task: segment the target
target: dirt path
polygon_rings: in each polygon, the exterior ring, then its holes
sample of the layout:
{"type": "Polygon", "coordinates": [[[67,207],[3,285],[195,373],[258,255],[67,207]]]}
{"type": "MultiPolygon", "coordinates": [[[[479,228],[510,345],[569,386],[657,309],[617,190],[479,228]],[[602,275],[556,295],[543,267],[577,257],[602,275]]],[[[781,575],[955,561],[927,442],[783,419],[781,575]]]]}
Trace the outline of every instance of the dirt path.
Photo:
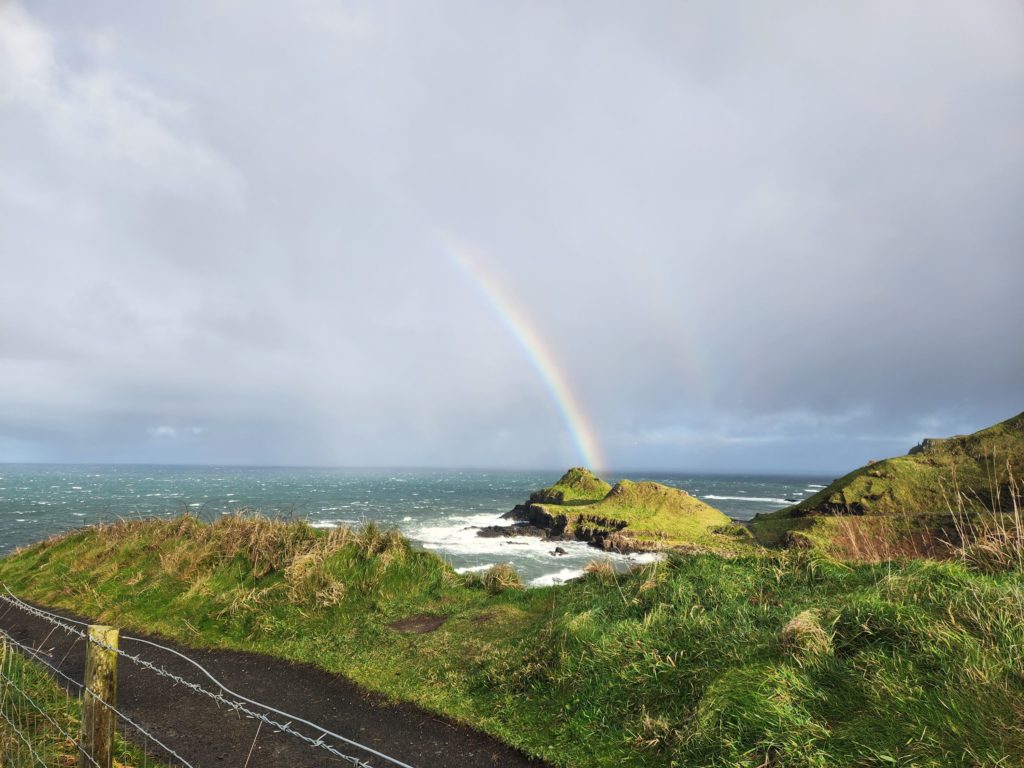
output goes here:
{"type": "MultiPolygon", "coordinates": [[[[346,680],[309,665],[294,663],[263,655],[221,650],[197,650],[158,640],[199,662],[227,687],[246,696],[308,720],[417,768],[479,768],[543,766],[488,736],[408,704],[394,705],[346,680]]],[[[244,768],[249,752],[248,768],[291,768],[347,765],[340,758],[225,709],[210,699],[123,659],[119,666],[119,708],[198,768],[217,766],[244,768]]],[[[17,641],[41,650],[47,660],[73,679],[82,680],[84,673],[84,641],[55,628],[47,621],[6,605],[0,605],[0,626],[17,641]]],[[[122,650],[142,657],[171,672],[216,690],[192,665],[169,653],[124,639],[122,650]]],[[[388,762],[347,746],[342,751],[371,763],[376,768],[387,768],[388,762]]]]}

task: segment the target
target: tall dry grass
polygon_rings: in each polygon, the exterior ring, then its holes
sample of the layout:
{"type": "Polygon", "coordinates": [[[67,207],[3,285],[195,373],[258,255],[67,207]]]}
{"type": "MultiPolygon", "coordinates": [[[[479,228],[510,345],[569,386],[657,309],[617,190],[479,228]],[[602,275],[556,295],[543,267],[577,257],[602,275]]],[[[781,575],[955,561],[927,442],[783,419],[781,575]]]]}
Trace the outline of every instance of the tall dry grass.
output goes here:
{"type": "Polygon", "coordinates": [[[951,500],[947,498],[947,504],[954,523],[957,539],[954,549],[956,556],[973,569],[988,573],[1024,570],[1024,488],[1017,480],[1011,464],[1006,462],[1007,494],[993,492],[991,509],[981,514],[973,510],[978,500],[970,494],[961,491],[954,475],[954,492],[951,500]],[[1003,496],[1009,497],[1004,507],[1003,496]]]}

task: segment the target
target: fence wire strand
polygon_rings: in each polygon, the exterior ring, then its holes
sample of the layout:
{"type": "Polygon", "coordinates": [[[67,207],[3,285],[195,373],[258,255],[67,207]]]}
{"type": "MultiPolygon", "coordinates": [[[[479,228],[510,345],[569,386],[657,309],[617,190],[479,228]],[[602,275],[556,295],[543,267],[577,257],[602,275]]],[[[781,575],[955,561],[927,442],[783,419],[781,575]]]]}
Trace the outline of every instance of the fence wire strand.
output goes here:
{"type": "MultiPolygon", "coordinates": [[[[120,640],[146,645],[179,658],[194,667],[220,690],[212,691],[138,655],[116,648],[94,638],[88,638],[89,642],[116,654],[139,667],[209,699],[235,713],[270,727],[275,731],[292,737],[312,748],[322,750],[356,768],[374,768],[370,763],[346,753],[329,743],[332,740],[374,756],[398,768],[414,768],[409,765],[361,743],[336,733],[313,722],[236,693],[223,684],[198,662],[174,649],[149,640],[121,634],[120,640]],[[297,729],[293,724],[299,724],[319,735],[314,737],[297,729]]],[[[45,621],[71,635],[87,639],[87,623],[47,611],[27,603],[19,598],[4,584],[5,595],[0,592],[0,601],[45,621]]],[[[193,767],[175,752],[107,702],[102,702],[124,721],[173,756],[188,768],[193,767]]],[[[38,651],[34,651],[15,641],[7,635],[7,639],[63,678],[73,683],[81,690],[84,686],[41,658],[38,651]]]]}
{"type": "Polygon", "coordinates": [[[25,744],[34,760],[43,768],[48,768],[47,764],[35,749],[25,733],[8,716],[0,707],[0,716],[8,725],[16,736],[25,744]]]}
{"type": "MultiPolygon", "coordinates": [[[[78,738],[71,735],[22,688],[18,686],[16,682],[0,669],[0,680],[4,681],[12,688],[55,728],[60,735],[69,742],[73,743],[85,758],[97,768],[101,768],[95,760],[81,744],[78,738]]],[[[8,639],[5,632],[2,639],[8,639]]]]}
{"type": "Polygon", "coordinates": [[[0,765],[29,765],[24,760],[45,766],[66,763],[67,749],[74,747],[96,768],[100,768],[81,747],[79,742],[56,718],[78,709],[72,702],[74,698],[67,690],[56,685],[44,670],[45,662],[36,661],[37,653],[0,630],[0,720],[0,765]],[[12,741],[13,737],[27,748],[27,754],[12,741]]]}

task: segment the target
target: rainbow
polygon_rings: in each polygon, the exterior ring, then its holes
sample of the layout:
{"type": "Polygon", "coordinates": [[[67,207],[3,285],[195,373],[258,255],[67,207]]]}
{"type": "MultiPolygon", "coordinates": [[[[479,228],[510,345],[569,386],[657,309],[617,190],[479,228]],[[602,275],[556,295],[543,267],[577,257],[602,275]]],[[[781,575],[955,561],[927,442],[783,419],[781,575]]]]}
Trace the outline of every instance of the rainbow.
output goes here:
{"type": "Polygon", "coordinates": [[[546,388],[554,404],[560,413],[571,436],[582,464],[596,471],[607,467],[595,427],[570,384],[569,379],[552,350],[526,313],[502,287],[499,281],[469,249],[449,238],[443,238],[446,249],[453,264],[473,282],[502,323],[519,345],[546,388]]]}

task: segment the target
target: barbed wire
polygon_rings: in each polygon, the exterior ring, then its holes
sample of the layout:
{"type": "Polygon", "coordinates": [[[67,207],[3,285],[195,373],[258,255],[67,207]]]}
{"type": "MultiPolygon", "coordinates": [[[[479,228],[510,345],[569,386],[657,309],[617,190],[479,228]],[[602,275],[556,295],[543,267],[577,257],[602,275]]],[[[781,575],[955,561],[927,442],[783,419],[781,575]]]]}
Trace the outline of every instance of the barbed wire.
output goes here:
{"type": "Polygon", "coordinates": [[[114,706],[102,698],[89,688],[84,689],[91,694],[103,705],[125,722],[130,725],[146,738],[156,744],[163,749],[186,768],[195,768],[188,761],[175,751],[162,742],[140,725],[114,706]]]}
{"type": "Polygon", "coordinates": [[[38,712],[56,728],[59,733],[67,740],[75,745],[78,750],[97,768],[100,768],[99,764],[84,748],[81,744],[79,739],[72,736],[22,688],[10,677],[0,670],[0,678],[6,681],[15,690],[38,712]]]}
{"type": "MultiPolygon", "coordinates": [[[[120,639],[145,644],[180,658],[196,668],[219,688],[221,692],[213,692],[140,656],[112,646],[96,638],[89,638],[89,641],[155,674],[224,706],[240,715],[267,725],[279,732],[300,740],[313,748],[321,749],[357,768],[374,768],[371,764],[345,753],[328,743],[325,739],[334,739],[385,761],[398,768],[414,767],[361,743],[336,733],[313,722],[236,693],[223,684],[198,662],[172,648],[144,639],[121,634],[120,639]],[[315,738],[294,728],[292,723],[299,723],[321,734],[315,738]],[[247,704],[266,711],[262,712],[253,711],[247,704]],[[276,720],[268,712],[288,721],[276,720]]],[[[88,624],[32,606],[16,596],[7,585],[2,584],[7,595],[0,594],[0,600],[11,604],[72,634],[85,637],[85,633],[70,624],[88,627],[88,624]]]]}
{"type": "Polygon", "coordinates": [[[34,758],[42,768],[48,768],[47,763],[40,757],[27,737],[0,707],[0,715],[19,739],[25,744],[34,758]]]}
{"type": "Polygon", "coordinates": [[[27,654],[33,659],[81,690],[85,687],[82,683],[69,676],[58,668],[46,660],[41,652],[23,644],[16,640],[8,633],[0,628],[0,636],[10,644],[14,645],[27,654]]]}
{"type": "MultiPolygon", "coordinates": [[[[78,682],[41,657],[39,653],[16,640],[0,628],[0,639],[21,651],[67,681],[75,685],[84,692],[90,693],[98,703],[107,708],[145,737],[163,749],[186,768],[194,768],[187,760],[139,724],[91,689],[78,682]]],[[[97,762],[88,753],[76,738],[69,734],[22,689],[0,669],[0,678],[4,679],[16,690],[68,740],[74,744],[96,768],[100,768],[97,762]]]]}
{"type": "MultiPolygon", "coordinates": [[[[188,680],[141,657],[113,647],[101,641],[93,639],[96,644],[158,675],[216,702],[241,715],[268,725],[278,731],[299,739],[312,747],[322,749],[357,768],[372,768],[371,765],[355,757],[344,753],[324,741],[325,737],[333,737],[377,755],[403,768],[411,767],[364,746],[312,724],[322,734],[317,738],[311,737],[293,728],[291,723],[297,720],[309,725],[308,721],[295,717],[287,723],[278,721],[263,713],[257,712],[249,708],[241,701],[229,698],[222,693],[218,693],[207,690],[197,683],[188,680]]],[[[225,687],[224,690],[234,696],[239,696],[225,687]]],[[[205,672],[201,665],[192,662],[205,672]]],[[[267,706],[256,702],[256,706],[267,706]]],[[[216,682],[215,678],[206,673],[216,682]]],[[[168,648],[172,653],[178,653],[168,648]]],[[[183,656],[187,661],[193,661],[183,656]]]]}
{"type": "Polygon", "coordinates": [[[22,600],[13,593],[6,584],[2,584],[7,595],[0,595],[0,600],[12,604],[30,614],[48,621],[58,627],[64,629],[67,633],[76,635],[80,637],[87,637],[85,632],[70,625],[75,624],[84,627],[88,627],[87,623],[45,611],[22,600]]]}
{"type": "MultiPolygon", "coordinates": [[[[265,723],[301,739],[314,746],[327,747],[321,743],[324,737],[330,737],[380,758],[400,768],[413,768],[413,767],[363,744],[341,735],[303,718],[283,711],[261,702],[251,699],[228,688],[198,662],[174,649],[149,640],[123,635],[121,639],[145,644],[178,657],[195,667],[218,687],[223,693],[236,699],[288,719],[289,723],[285,724],[260,716],[243,706],[239,709],[219,695],[206,690],[199,686],[198,692],[208,697],[216,698],[220,702],[237,709],[241,714],[261,720],[265,723]],[[320,737],[315,740],[289,727],[294,722],[298,722],[321,733],[320,737]]],[[[179,677],[137,656],[133,657],[122,650],[117,650],[120,654],[131,658],[137,663],[147,666],[157,674],[179,677]]],[[[365,764],[358,762],[352,764],[360,766],[365,764]]],[[[350,760],[347,756],[335,754],[350,760]]]]}

